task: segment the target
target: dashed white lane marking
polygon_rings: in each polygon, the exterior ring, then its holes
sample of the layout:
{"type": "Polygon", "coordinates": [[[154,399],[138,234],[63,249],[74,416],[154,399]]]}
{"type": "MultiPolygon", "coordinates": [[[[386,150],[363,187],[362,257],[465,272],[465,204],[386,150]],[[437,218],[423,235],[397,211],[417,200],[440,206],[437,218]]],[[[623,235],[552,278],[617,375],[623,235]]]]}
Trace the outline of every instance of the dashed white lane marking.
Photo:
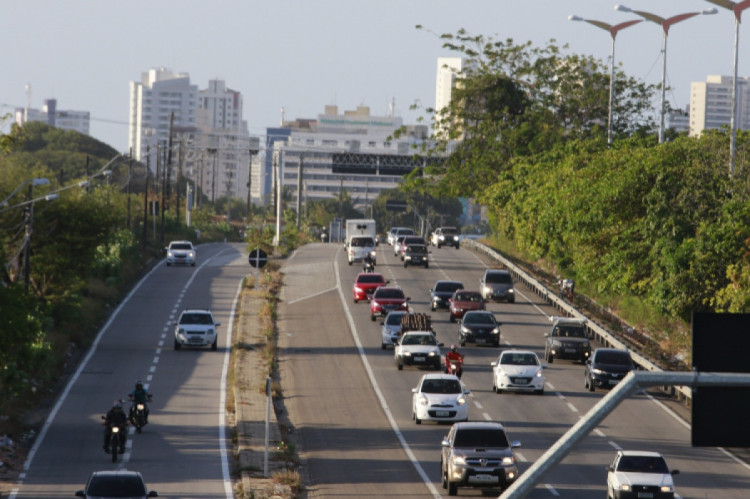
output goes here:
{"type": "Polygon", "coordinates": [[[486,421],[492,421],[492,418],[490,414],[484,411],[483,416],[486,421]]]}
{"type": "Polygon", "coordinates": [[[514,456],[515,456],[517,461],[524,462],[528,462],[527,458],[523,455],[523,453],[516,451],[514,451],[514,456]]]}
{"type": "Polygon", "coordinates": [[[622,446],[621,448],[617,443],[613,441],[609,441],[608,444],[614,448],[616,450],[622,450],[622,446]]]}
{"type": "Polygon", "coordinates": [[[568,402],[566,404],[572,412],[578,412],[578,410],[572,403],[568,402]]]}
{"type": "Polygon", "coordinates": [[[548,484],[544,484],[545,488],[554,496],[559,497],[560,495],[552,485],[548,484]]]}
{"type": "Polygon", "coordinates": [[[483,408],[483,407],[479,401],[475,400],[473,401],[476,408],[482,410],[483,408]]]}
{"type": "Polygon", "coordinates": [[[595,430],[594,428],[594,433],[601,437],[606,438],[606,436],[600,429],[596,428],[595,430]]]}

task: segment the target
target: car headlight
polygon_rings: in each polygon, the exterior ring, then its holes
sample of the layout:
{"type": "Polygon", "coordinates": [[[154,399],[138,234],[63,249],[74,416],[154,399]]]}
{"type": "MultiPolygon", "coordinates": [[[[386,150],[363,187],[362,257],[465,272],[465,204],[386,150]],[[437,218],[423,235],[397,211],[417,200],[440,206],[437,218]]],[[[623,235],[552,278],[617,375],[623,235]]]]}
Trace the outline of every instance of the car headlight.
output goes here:
{"type": "Polygon", "coordinates": [[[470,334],[471,332],[469,328],[465,327],[461,327],[461,332],[465,334],[470,334]]]}
{"type": "Polygon", "coordinates": [[[407,351],[404,351],[403,354],[404,357],[409,357],[411,356],[411,352],[407,351]]]}
{"type": "Polygon", "coordinates": [[[214,329],[208,329],[206,332],[207,335],[211,335],[215,333],[214,329]]]}
{"type": "Polygon", "coordinates": [[[430,351],[428,355],[429,357],[433,357],[437,355],[437,354],[439,354],[434,351],[430,351]]]}
{"type": "Polygon", "coordinates": [[[453,464],[456,465],[464,465],[466,464],[466,460],[465,457],[461,456],[454,456],[453,460],[453,464]]]}
{"type": "Polygon", "coordinates": [[[358,293],[362,293],[365,291],[362,288],[356,287],[354,288],[354,292],[358,293]]]}
{"type": "Polygon", "coordinates": [[[512,288],[510,288],[507,292],[511,294],[515,293],[514,292],[514,289],[512,288]]]}
{"type": "Polygon", "coordinates": [[[543,371],[542,369],[538,369],[535,375],[538,379],[539,378],[543,376],[543,371]]]}
{"type": "Polygon", "coordinates": [[[660,490],[662,493],[666,493],[673,492],[673,488],[672,486],[664,485],[662,486],[661,486],[660,490]]]}
{"type": "Polygon", "coordinates": [[[376,256],[376,251],[374,250],[370,252],[370,256],[373,258],[377,257],[376,256]]]}
{"type": "Polygon", "coordinates": [[[190,258],[194,258],[195,255],[194,252],[190,251],[192,252],[189,252],[189,256],[190,258]]]}
{"type": "Polygon", "coordinates": [[[595,368],[591,370],[593,371],[592,372],[597,375],[603,374],[603,371],[601,369],[595,368]]]}
{"type": "Polygon", "coordinates": [[[631,486],[628,484],[621,484],[620,486],[620,490],[626,492],[632,491],[631,490],[631,486]]]}
{"type": "Polygon", "coordinates": [[[466,398],[462,395],[457,398],[457,402],[459,406],[462,406],[466,404],[466,398]]]}
{"type": "Polygon", "coordinates": [[[494,328],[491,332],[491,334],[499,334],[500,332],[499,328],[498,327],[494,328]]]}
{"type": "Polygon", "coordinates": [[[487,293],[491,293],[493,289],[488,286],[484,286],[483,288],[483,292],[487,293]]]}
{"type": "Polygon", "coordinates": [[[424,395],[420,395],[418,399],[418,403],[423,406],[427,406],[429,403],[429,402],[428,398],[424,395]]]}
{"type": "Polygon", "coordinates": [[[514,457],[511,456],[507,456],[502,458],[502,464],[507,466],[515,464],[514,463],[514,457]]]}
{"type": "Polygon", "coordinates": [[[381,306],[379,302],[375,301],[371,301],[371,305],[375,308],[379,308],[381,306]]]}
{"type": "Polygon", "coordinates": [[[180,335],[184,335],[185,334],[185,330],[183,328],[179,328],[178,330],[178,334],[180,335]]]}
{"type": "Polygon", "coordinates": [[[168,251],[167,254],[167,256],[172,257],[174,256],[174,253],[172,251],[168,251]]]}

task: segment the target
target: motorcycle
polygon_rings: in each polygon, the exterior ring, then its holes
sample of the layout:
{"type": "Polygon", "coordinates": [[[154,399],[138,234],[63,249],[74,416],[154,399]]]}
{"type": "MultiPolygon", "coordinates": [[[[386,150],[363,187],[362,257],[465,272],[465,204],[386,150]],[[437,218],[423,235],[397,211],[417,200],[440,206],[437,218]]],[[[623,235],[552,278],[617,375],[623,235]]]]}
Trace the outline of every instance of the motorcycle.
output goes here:
{"type": "Polygon", "coordinates": [[[446,364],[445,369],[445,374],[451,374],[456,375],[460,380],[462,373],[462,368],[463,360],[462,358],[454,359],[446,359],[445,364],[446,364]]]}
{"type": "Polygon", "coordinates": [[[374,271],[374,265],[371,261],[367,260],[366,259],[363,263],[363,272],[368,273],[373,273],[374,271]]]}
{"type": "MultiPolygon", "coordinates": [[[[129,416],[129,421],[133,424],[135,428],[137,433],[141,433],[143,427],[148,423],[146,417],[146,405],[141,402],[137,402],[132,405],[130,409],[129,416]]],[[[151,396],[149,393],[148,399],[149,403],[151,400],[151,396]]],[[[130,396],[131,401],[134,399],[130,396]]]]}
{"type": "MultiPolygon", "coordinates": [[[[116,425],[111,427],[109,439],[109,452],[111,455],[112,464],[116,462],[120,448],[124,453],[125,444],[126,442],[125,425],[119,426],[116,425]]],[[[106,416],[101,416],[105,421],[106,426],[106,416]]]]}

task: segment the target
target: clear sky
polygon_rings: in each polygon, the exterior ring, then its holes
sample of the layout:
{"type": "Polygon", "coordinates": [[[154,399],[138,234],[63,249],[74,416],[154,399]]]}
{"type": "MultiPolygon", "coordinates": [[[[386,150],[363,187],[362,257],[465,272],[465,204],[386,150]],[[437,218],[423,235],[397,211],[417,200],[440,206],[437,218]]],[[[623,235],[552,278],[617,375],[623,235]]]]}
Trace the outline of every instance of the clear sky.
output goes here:
{"type": "MultiPolygon", "coordinates": [[[[542,45],[554,38],[559,45],[568,44],[570,52],[588,54],[608,62],[611,49],[610,34],[589,24],[568,21],[569,14],[616,24],[638,17],[614,10],[615,0],[322,0],[318,1],[256,0],[1,0],[0,7],[3,46],[0,70],[0,115],[27,104],[25,85],[31,83],[31,107],[40,110],[46,98],[57,98],[58,108],[91,112],[91,135],[123,152],[128,148],[129,81],[139,81],[142,73],[155,66],[190,74],[191,83],[206,89],[209,79],[223,79],[228,87],[244,94],[244,115],[252,135],[264,135],[266,127],[279,126],[282,106],[287,119],[316,118],[327,104],[337,104],[340,112],[366,104],[374,115],[388,115],[390,102],[395,99],[397,115],[414,124],[419,114],[408,108],[417,101],[428,107],[434,106],[437,57],[455,55],[444,49],[437,35],[465,28],[469,33],[542,45]],[[429,30],[414,29],[419,23],[429,30]]],[[[708,74],[732,75],[735,15],[721,7],[717,15],[695,17],[670,28],[667,58],[668,100],[673,107],[685,108],[689,102],[690,81],[703,81],[708,74]]],[[[661,81],[662,30],[659,25],[646,21],[618,33],[615,60],[627,74],[653,84],[661,81]]],[[[714,7],[704,0],[622,0],[623,5],[667,17],[714,7]]],[[[740,29],[739,76],[750,76],[750,8],[740,29]]]]}

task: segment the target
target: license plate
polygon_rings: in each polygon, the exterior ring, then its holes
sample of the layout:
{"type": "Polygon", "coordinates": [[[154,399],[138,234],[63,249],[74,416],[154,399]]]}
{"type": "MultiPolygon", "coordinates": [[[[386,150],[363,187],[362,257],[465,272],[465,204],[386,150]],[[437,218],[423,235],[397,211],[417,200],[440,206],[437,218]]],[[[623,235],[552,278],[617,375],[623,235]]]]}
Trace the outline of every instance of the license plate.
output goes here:
{"type": "Polygon", "coordinates": [[[494,476],[489,474],[478,474],[471,477],[472,482],[473,481],[478,482],[493,482],[497,481],[497,477],[494,476]]]}
{"type": "MultiPolygon", "coordinates": [[[[619,380],[609,380],[609,385],[614,385],[618,384],[619,380]]],[[[646,497],[650,497],[648,496],[643,496],[646,497]]]]}
{"type": "Polygon", "coordinates": [[[425,360],[425,358],[423,357],[414,357],[414,362],[424,362],[425,360]]]}
{"type": "Polygon", "coordinates": [[[476,341],[477,344],[483,344],[487,341],[483,338],[477,338],[476,341]]]}
{"type": "Polygon", "coordinates": [[[449,416],[449,412],[447,411],[436,411],[436,416],[439,417],[447,417],[449,416]]]}
{"type": "Polygon", "coordinates": [[[649,492],[639,492],[637,495],[638,498],[642,498],[646,499],[653,498],[653,493],[649,492]]]}
{"type": "Polygon", "coordinates": [[[564,350],[566,351],[564,352],[569,353],[576,353],[576,349],[570,348],[568,348],[564,350]]]}

